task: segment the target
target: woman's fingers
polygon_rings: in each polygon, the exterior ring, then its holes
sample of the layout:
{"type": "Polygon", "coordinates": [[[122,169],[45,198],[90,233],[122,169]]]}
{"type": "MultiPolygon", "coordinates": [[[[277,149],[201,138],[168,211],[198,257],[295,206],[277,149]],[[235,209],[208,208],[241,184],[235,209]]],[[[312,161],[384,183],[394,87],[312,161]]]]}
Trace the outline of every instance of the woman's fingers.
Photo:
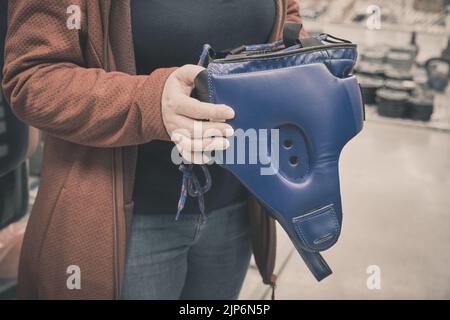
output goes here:
{"type": "Polygon", "coordinates": [[[187,150],[191,152],[195,152],[216,151],[225,150],[230,147],[230,143],[227,138],[219,137],[213,137],[202,139],[190,139],[185,136],[180,134],[174,133],[172,139],[175,143],[179,149],[187,150]]]}
{"type": "Polygon", "coordinates": [[[216,136],[223,137],[229,137],[234,134],[234,130],[229,124],[221,122],[201,121],[188,118],[184,116],[177,115],[171,118],[173,122],[166,124],[166,127],[172,132],[171,136],[176,133],[183,135],[191,139],[202,139],[216,136]]]}
{"type": "Polygon", "coordinates": [[[200,120],[213,120],[219,122],[229,120],[234,118],[235,114],[234,110],[230,107],[222,104],[213,104],[199,101],[193,98],[186,96],[180,96],[179,104],[177,110],[176,109],[177,114],[182,115],[189,118],[200,120]]]}
{"type": "Polygon", "coordinates": [[[203,164],[207,164],[211,161],[205,153],[201,152],[189,152],[188,150],[178,148],[180,154],[184,160],[190,163],[199,165],[203,164]]]}

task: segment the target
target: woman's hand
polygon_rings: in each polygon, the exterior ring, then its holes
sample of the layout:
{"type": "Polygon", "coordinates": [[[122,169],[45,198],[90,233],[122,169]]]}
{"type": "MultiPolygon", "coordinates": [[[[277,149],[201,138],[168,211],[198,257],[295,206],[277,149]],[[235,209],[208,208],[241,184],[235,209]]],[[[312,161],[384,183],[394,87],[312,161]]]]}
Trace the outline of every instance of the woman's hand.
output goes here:
{"type": "Polygon", "coordinates": [[[190,163],[199,164],[203,164],[211,161],[204,153],[205,151],[224,150],[229,147],[229,141],[225,138],[233,135],[234,131],[230,125],[223,123],[227,120],[234,118],[234,110],[228,106],[224,105],[219,105],[201,102],[191,97],[190,96],[194,86],[194,81],[196,77],[205,68],[195,65],[184,65],[172,73],[166,81],[162,96],[162,115],[164,124],[167,131],[172,140],[176,145],[182,157],[190,163]]]}

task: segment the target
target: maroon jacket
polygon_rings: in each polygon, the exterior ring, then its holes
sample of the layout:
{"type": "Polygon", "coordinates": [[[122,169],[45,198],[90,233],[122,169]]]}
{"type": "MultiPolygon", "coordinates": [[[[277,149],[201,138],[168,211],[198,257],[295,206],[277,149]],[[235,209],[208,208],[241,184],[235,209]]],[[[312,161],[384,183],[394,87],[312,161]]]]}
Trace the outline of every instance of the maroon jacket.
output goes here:
{"type": "MultiPolygon", "coordinates": [[[[154,139],[169,140],[161,118],[161,95],[165,81],[175,68],[161,68],[146,76],[136,76],[131,27],[130,0],[15,0],[9,2],[9,25],[6,49],[3,87],[14,111],[26,123],[45,132],[44,162],[40,187],[30,218],[23,245],[19,275],[19,298],[62,299],[90,298],[101,299],[119,298],[124,269],[127,238],[133,209],[132,194],[138,144],[146,143],[154,139]],[[68,290],[66,283],[68,277],[67,268],[72,265],[79,266],[81,271],[81,290],[68,290]],[[67,29],[66,22],[69,17],[67,10],[72,4],[81,7],[81,29],[67,29]]],[[[275,223],[265,215],[255,200],[249,200],[249,212],[253,227],[255,258],[266,282],[270,282],[275,260],[275,223]]],[[[278,15],[271,40],[279,39],[284,21],[300,21],[297,0],[278,0],[278,15]]]]}

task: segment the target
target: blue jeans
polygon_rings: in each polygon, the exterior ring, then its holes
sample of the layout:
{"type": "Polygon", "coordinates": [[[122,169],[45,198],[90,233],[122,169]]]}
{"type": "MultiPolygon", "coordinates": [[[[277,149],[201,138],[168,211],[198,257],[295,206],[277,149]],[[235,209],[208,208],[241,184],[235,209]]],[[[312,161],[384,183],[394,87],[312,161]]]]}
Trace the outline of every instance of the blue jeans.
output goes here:
{"type": "Polygon", "coordinates": [[[142,215],[134,215],[130,240],[128,246],[128,253],[122,295],[122,299],[175,300],[173,299],[192,300],[221,299],[228,300],[237,299],[248,268],[251,255],[251,246],[249,225],[246,210],[246,203],[238,203],[207,213],[205,219],[200,215],[188,214],[182,215],[178,221],[174,220],[175,215],[160,215],[156,214],[142,215]]]}

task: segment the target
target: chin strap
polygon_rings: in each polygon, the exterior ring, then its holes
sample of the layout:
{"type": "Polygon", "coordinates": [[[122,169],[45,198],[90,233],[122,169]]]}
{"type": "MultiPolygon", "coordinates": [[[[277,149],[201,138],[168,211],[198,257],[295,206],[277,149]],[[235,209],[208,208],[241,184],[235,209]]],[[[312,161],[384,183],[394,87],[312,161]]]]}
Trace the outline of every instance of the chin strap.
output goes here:
{"type": "Polygon", "coordinates": [[[308,268],[315,277],[317,281],[320,281],[332,274],[332,272],[330,268],[322,256],[319,252],[309,252],[302,249],[298,249],[301,256],[308,268]]]}
{"type": "Polygon", "coordinates": [[[202,187],[194,171],[194,164],[180,164],[179,170],[183,172],[182,184],[176,217],[175,216],[175,220],[178,220],[185,205],[188,195],[194,198],[198,198],[198,203],[200,211],[203,217],[205,216],[204,194],[210,190],[212,185],[212,181],[210,173],[206,165],[199,165],[202,170],[205,178],[205,185],[202,187]]]}
{"type": "MultiPolygon", "coordinates": [[[[194,164],[181,164],[178,169],[183,173],[182,184],[179,201],[178,202],[177,214],[176,215],[175,220],[179,220],[181,213],[185,206],[188,195],[194,198],[198,198],[199,209],[203,217],[205,217],[205,211],[204,194],[210,190],[212,185],[212,179],[209,170],[206,165],[199,165],[202,170],[205,178],[205,185],[202,187],[194,171],[194,164]]],[[[199,61],[197,65],[201,66],[206,67],[209,62],[209,54],[212,47],[208,44],[204,44],[202,52],[199,61]]]]}
{"type": "Polygon", "coordinates": [[[276,274],[272,274],[270,286],[272,291],[271,296],[271,300],[276,300],[275,293],[277,286],[277,276],[276,274]]]}

